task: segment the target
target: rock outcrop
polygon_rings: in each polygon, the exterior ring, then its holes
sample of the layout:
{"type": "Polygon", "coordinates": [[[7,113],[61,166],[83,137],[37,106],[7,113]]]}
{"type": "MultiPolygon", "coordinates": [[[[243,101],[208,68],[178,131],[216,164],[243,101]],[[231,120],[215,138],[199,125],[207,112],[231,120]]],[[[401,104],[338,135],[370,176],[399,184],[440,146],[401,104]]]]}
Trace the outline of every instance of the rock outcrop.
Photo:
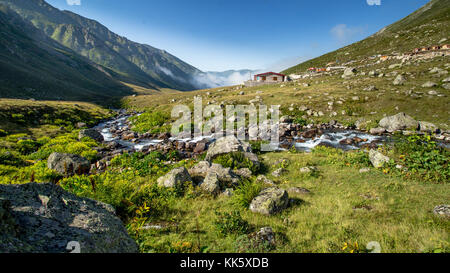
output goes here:
{"type": "Polygon", "coordinates": [[[205,191],[211,194],[216,195],[220,193],[221,189],[221,185],[217,173],[213,171],[209,171],[206,176],[204,180],[200,185],[201,188],[205,191]]]}
{"type": "Polygon", "coordinates": [[[202,161],[188,170],[188,171],[194,182],[198,184],[202,184],[208,174],[212,172],[216,174],[219,181],[222,189],[227,187],[236,186],[240,181],[239,176],[243,177],[242,175],[247,173],[243,170],[236,173],[229,168],[226,168],[219,164],[214,163],[212,164],[207,161],[202,161]]]}
{"type": "Polygon", "coordinates": [[[112,206],[93,200],[78,197],[53,184],[47,183],[40,184],[31,183],[19,185],[0,185],[0,253],[67,253],[70,241],[74,245],[79,244],[79,252],[84,253],[139,253],[138,245],[131,239],[119,218],[115,216],[115,211],[112,206]]]}
{"type": "Polygon", "coordinates": [[[246,143],[241,141],[237,138],[234,136],[227,136],[220,138],[217,140],[209,147],[205,160],[210,161],[220,155],[236,152],[240,152],[245,153],[251,152],[251,148],[249,144],[246,143]]]}
{"type": "Polygon", "coordinates": [[[217,140],[212,144],[210,146],[206,155],[205,160],[210,161],[217,157],[221,155],[232,153],[239,152],[243,153],[243,155],[255,164],[259,166],[259,162],[258,157],[252,153],[251,145],[247,143],[240,140],[234,136],[227,136],[221,138],[217,140]]]}
{"type": "Polygon", "coordinates": [[[279,212],[284,209],[288,206],[289,200],[288,194],[285,190],[275,187],[272,187],[262,190],[259,195],[253,199],[250,205],[250,209],[252,212],[259,213],[265,215],[271,215],[279,212]]]}
{"type": "Polygon", "coordinates": [[[103,142],[104,140],[104,138],[102,134],[98,131],[94,129],[83,129],[85,130],[80,130],[79,135],[80,136],[78,136],[80,140],[85,137],[88,137],[93,139],[99,142],[103,142]]]}
{"type": "Polygon", "coordinates": [[[419,122],[404,113],[400,113],[393,116],[386,117],[382,119],[379,123],[379,126],[385,129],[389,132],[394,132],[399,130],[403,130],[410,129],[417,130],[419,126],[419,122]]]}
{"type": "Polygon", "coordinates": [[[85,158],[78,155],[70,154],[56,153],[52,153],[47,160],[47,164],[48,168],[53,170],[62,175],[66,177],[77,175],[88,174],[90,170],[90,162],[85,158]]]}
{"type": "Polygon", "coordinates": [[[189,182],[187,183],[192,183],[192,179],[186,168],[182,167],[178,168],[176,168],[171,171],[164,176],[161,177],[157,179],[158,186],[162,187],[171,188],[176,188],[182,186],[184,183],[189,182]]]}

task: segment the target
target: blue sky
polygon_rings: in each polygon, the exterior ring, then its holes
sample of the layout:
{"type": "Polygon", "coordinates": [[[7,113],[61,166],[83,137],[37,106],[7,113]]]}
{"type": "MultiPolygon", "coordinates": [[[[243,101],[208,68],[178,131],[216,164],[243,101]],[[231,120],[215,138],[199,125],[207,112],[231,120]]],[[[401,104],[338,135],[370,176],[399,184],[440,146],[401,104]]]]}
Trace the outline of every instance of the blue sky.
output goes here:
{"type": "Polygon", "coordinates": [[[204,71],[222,71],[230,69],[256,69],[279,71],[308,59],[318,56],[369,36],[384,27],[408,15],[428,2],[427,0],[254,0],[46,0],[52,5],[60,9],[70,10],[81,15],[98,21],[113,31],[134,41],[151,45],[163,49],[204,71]],[[381,1],[381,5],[368,5],[372,2],[381,1]]]}

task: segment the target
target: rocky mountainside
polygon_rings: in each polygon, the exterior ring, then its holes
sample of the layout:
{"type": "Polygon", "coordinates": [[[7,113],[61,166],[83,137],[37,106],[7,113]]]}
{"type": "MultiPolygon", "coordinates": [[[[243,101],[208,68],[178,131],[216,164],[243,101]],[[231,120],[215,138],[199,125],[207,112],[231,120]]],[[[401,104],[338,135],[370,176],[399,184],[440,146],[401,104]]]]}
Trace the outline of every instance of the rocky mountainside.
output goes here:
{"type": "Polygon", "coordinates": [[[427,47],[444,43],[449,43],[448,33],[450,33],[450,0],[432,0],[415,12],[403,19],[393,24],[382,29],[378,32],[368,38],[335,51],[305,62],[281,72],[287,74],[298,73],[306,71],[309,67],[323,67],[330,62],[345,63],[355,60],[366,58],[376,55],[386,55],[409,52],[418,47],[427,47]]]}
{"type": "Polygon", "coordinates": [[[148,45],[136,43],[114,33],[98,22],[83,17],[71,12],[58,10],[42,0],[1,0],[0,4],[4,4],[16,12],[24,19],[31,23],[37,28],[41,30],[49,37],[96,63],[115,72],[114,78],[121,81],[149,88],[170,88],[180,90],[191,90],[200,87],[193,79],[201,71],[170,54],[163,50],[157,49],[148,45]]]}
{"type": "Polygon", "coordinates": [[[114,98],[132,94],[131,90],[113,79],[114,72],[100,66],[79,55],[70,49],[47,37],[43,32],[24,20],[13,11],[0,3],[0,81],[1,85],[0,92],[0,97],[7,98],[67,100],[82,100],[105,103],[114,98]]]}

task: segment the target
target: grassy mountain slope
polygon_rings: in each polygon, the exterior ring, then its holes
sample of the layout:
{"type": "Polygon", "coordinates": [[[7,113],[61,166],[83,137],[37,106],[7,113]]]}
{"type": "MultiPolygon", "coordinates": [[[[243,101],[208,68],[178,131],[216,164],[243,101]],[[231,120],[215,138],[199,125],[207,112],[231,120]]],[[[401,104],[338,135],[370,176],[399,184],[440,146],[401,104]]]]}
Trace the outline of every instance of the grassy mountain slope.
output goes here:
{"type": "Polygon", "coordinates": [[[310,67],[324,67],[327,63],[339,61],[339,63],[345,63],[354,60],[360,59],[379,54],[387,55],[394,53],[400,53],[411,52],[415,47],[429,46],[437,44],[444,38],[448,38],[448,33],[450,33],[450,0],[431,0],[428,4],[405,18],[383,29],[366,39],[300,64],[282,72],[288,74],[304,72],[310,67]]]}
{"type": "Polygon", "coordinates": [[[168,112],[175,104],[183,103],[191,105],[194,96],[203,96],[203,104],[223,104],[244,105],[253,100],[260,100],[266,105],[281,105],[282,115],[290,115],[306,123],[327,123],[334,120],[347,125],[361,124],[361,129],[370,129],[378,126],[378,122],[386,116],[404,112],[418,120],[431,122],[443,130],[450,129],[449,116],[450,92],[449,87],[450,61],[448,52],[423,54],[414,56],[399,56],[383,61],[378,58],[368,58],[376,54],[386,54],[411,52],[414,48],[442,43],[449,43],[450,0],[433,0],[409,16],[362,41],[298,65],[285,71],[286,74],[305,72],[309,66],[323,67],[329,62],[339,59],[342,63],[353,61],[351,65],[359,71],[353,77],[342,79],[342,71],[336,70],[329,72],[312,74],[304,73],[306,77],[286,83],[256,87],[225,87],[186,93],[168,94],[146,94],[146,96],[130,97],[124,101],[131,107],[142,110],[150,108],[168,112]],[[394,79],[401,74],[406,80],[402,85],[394,85],[394,79]],[[371,72],[380,76],[370,76],[371,72]]]}
{"type": "Polygon", "coordinates": [[[136,43],[114,33],[96,21],[88,19],[68,11],[61,11],[53,7],[42,0],[1,0],[0,3],[6,4],[24,18],[43,31],[50,37],[58,42],[95,62],[116,72],[118,80],[150,88],[160,87],[165,88],[172,88],[182,90],[191,90],[197,87],[192,80],[193,76],[201,71],[162,50],[150,46],[136,43]]]}
{"type": "Polygon", "coordinates": [[[0,97],[9,98],[65,100],[81,100],[105,103],[116,97],[132,94],[131,89],[112,79],[111,73],[67,48],[50,39],[46,35],[24,20],[6,6],[0,5],[0,84],[0,97]]]}

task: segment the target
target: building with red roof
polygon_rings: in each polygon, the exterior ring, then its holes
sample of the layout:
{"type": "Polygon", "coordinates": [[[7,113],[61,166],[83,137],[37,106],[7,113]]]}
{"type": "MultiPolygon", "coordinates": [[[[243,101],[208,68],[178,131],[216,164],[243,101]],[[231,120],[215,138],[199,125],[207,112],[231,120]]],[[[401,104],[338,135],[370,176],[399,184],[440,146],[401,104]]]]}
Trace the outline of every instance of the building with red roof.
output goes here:
{"type": "Polygon", "coordinates": [[[286,78],[286,75],[278,73],[272,72],[268,72],[266,73],[258,74],[254,76],[254,81],[259,82],[275,83],[278,82],[284,82],[286,78]]]}

